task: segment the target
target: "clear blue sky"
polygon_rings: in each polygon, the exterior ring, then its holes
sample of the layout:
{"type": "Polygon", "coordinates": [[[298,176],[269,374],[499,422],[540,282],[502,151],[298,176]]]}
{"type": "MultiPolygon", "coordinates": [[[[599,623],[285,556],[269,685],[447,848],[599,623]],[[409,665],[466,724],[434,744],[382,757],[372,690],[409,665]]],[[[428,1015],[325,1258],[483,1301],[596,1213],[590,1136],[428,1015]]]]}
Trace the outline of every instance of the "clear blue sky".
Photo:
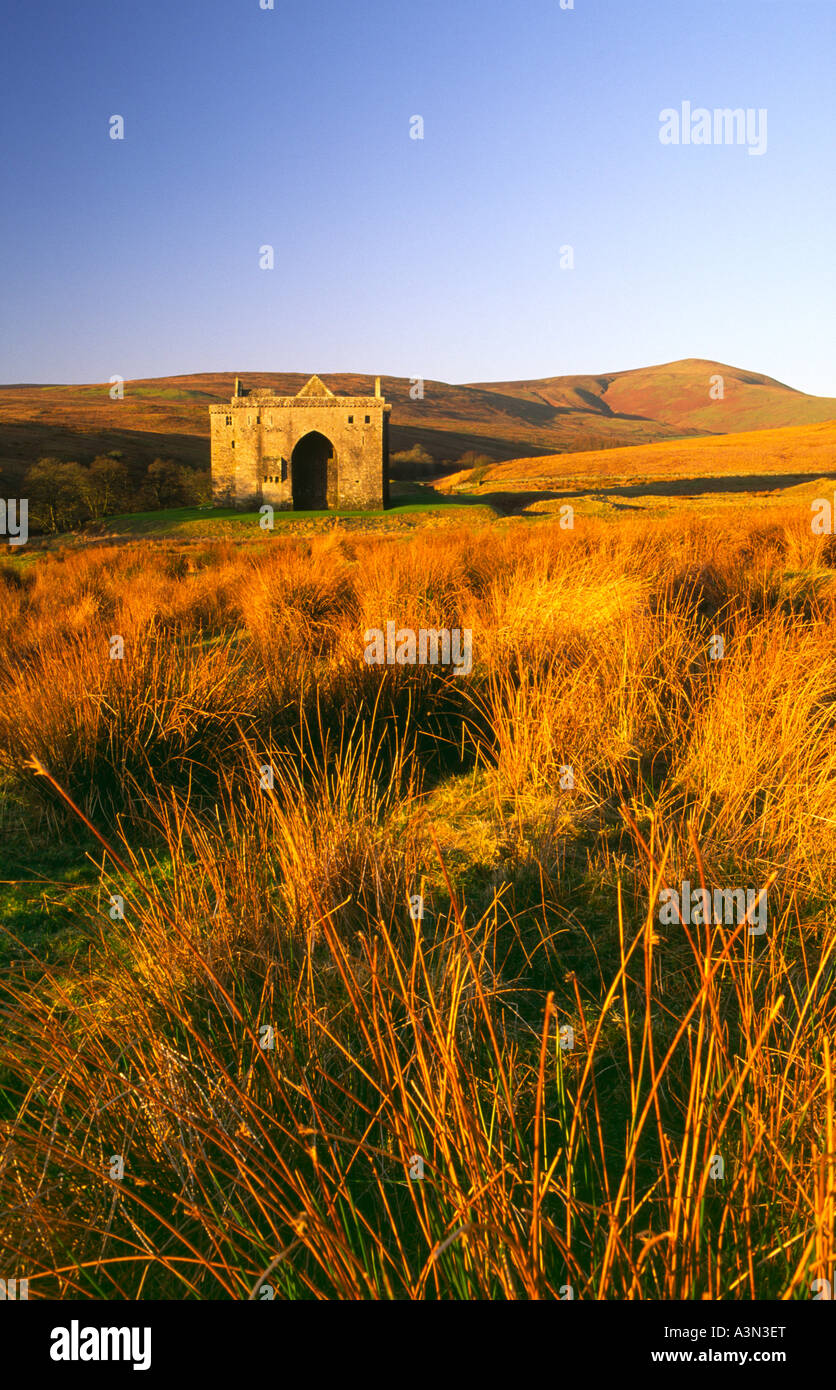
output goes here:
{"type": "Polygon", "coordinates": [[[836,395],[836,8],[835,0],[577,0],[571,12],[552,0],[276,0],[272,12],[253,0],[38,0],[17,0],[6,7],[0,67],[3,173],[0,207],[0,380],[77,382],[219,370],[356,371],[468,381],[612,370],[697,355],[752,368],[814,393],[836,395]],[[768,150],[761,158],[740,147],[664,147],[658,139],[660,111],[687,101],[696,106],[768,109],[768,150]],[[275,269],[258,269],[262,244],[275,246],[275,269]],[[109,139],[109,117],[125,118],[125,140],[109,139]],[[560,270],[560,246],[574,246],[575,270],[560,270]],[[425,119],[425,140],[409,139],[412,115],[425,119]]]}

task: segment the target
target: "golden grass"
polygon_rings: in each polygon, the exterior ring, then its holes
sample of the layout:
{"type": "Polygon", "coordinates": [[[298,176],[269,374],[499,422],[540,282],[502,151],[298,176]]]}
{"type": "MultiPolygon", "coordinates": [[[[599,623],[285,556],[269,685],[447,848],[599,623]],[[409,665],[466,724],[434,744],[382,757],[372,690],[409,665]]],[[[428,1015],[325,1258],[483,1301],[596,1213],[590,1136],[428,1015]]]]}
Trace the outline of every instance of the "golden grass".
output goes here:
{"type": "MultiPolygon", "coordinates": [[[[603,480],[613,486],[633,481],[681,481],[685,492],[694,491],[694,479],[749,476],[752,490],[757,489],[759,480],[785,475],[792,481],[794,475],[832,475],[836,458],[836,421],[831,419],[824,422],[679,439],[635,445],[512,459],[493,464],[474,479],[469,469],[449,476],[436,486],[445,492],[460,487],[477,494],[520,484],[530,488],[549,485],[563,489],[584,479],[600,484],[603,480]]],[[[822,495],[831,496],[833,484],[822,495]]]]}
{"type": "Polygon", "coordinates": [[[763,522],[579,522],[574,534],[548,522],[408,537],[274,542],[267,553],[216,544],[202,553],[134,547],[46,557],[19,578],[1,577],[0,764],[22,859],[72,844],[87,865],[68,936],[35,951],[26,932],[7,933],[0,982],[0,1237],[7,1277],[29,1277],[31,1297],[264,1298],[416,1299],[663,1298],[807,1298],[836,1261],[833,1043],[836,1006],[831,876],[836,860],[836,598],[828,548],[790,511],[763,522]],[[363,665],[364,630],[392,619],[400,626],[463,626],[473,630],[473,672],[363,665]],[[768,888],[768,932],[750,938],[745,925],[659,924],[658,892],[682,883],[768,888]],[[124,661],[108,658],[111,634],[125,636],[124,661]],[[708,658],[712,633],[725,636],[723,661],[708,658]],[[409,914],[414,894],[424,896],[423,920],[409,914]]]}

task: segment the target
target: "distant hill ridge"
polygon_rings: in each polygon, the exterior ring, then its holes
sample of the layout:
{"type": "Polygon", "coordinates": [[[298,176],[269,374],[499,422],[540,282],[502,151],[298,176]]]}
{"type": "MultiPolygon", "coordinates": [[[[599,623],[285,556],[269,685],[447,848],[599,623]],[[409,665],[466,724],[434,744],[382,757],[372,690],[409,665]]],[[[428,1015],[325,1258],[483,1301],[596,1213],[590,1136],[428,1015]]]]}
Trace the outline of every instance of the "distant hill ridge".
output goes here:
{"type": "Polygon", "coordinates": [[[633,418],[679,426],[696,433],[720,433],[809,423],[836,418],[836,399],[807,395],[770,377],[706,359],[687,359],[666,364],[592,376],[568,376],[516,382],[480,384],[478,388],[544,401],[553,406],[587,410],[611,417],[633,418]]]}
{"type": "MultiPolygon", "coordinates": [[[[420,398],[411,379],[382,376],[382,391],[393,404],[391,440],[393,452],[419,444],[436,459],[454,461],[470,450],[498,461],[570,452],[600,450],[699,436],[802,425],[836,419],[836,398],[810,396],[763,374],[704,359],[687,360],[622,371],[505,382],[453,384],[426,378],[420,398]]],[[[124,400],[110,400],[108,383],[75,386],[22,384],[0,386],[0,481],[6,483],[33,459],[46,455],[84,460],[116,448],[138,464],[164,454],[208,468],[208,405],[231,397],[235,374],[247,385],[295,395],[312,371],[272,374],[238,368],[227,373],[200,373],[125,382],[124,400]]],[[[318,372],[334,394],[374,394],[372,375],[318,372]]]]}

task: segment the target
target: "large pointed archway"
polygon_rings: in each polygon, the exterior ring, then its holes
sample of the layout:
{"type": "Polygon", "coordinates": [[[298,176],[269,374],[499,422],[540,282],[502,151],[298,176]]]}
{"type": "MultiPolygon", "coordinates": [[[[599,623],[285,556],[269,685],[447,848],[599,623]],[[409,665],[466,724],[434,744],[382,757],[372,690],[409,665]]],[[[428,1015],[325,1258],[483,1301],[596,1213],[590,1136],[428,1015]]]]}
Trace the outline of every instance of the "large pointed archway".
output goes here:
{"type": "Polygon", "coordinates": [[[294,510],[323,510],[329,508],[329,495],[336,496],[336,460],[334,447],[329,439],[318,431],[312,431],[299,440],[294,449],[291,458],[292,501],[294,510]]]}

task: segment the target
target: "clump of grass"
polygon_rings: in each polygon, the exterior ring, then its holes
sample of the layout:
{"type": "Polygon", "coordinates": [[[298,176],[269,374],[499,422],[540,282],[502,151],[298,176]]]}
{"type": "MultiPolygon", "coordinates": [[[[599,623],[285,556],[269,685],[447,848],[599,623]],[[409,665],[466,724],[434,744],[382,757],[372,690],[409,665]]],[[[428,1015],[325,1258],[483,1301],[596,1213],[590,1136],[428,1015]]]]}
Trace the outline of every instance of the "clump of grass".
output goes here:
{"type": "Polygon", "coordinates": [[[9,595],[13,620],[0,626],[0,773],[35,829],[69,845],[76,825],[88,849],[72,900],[73,951],[40,959],[25,934],[8,943],[0,978],[0,1238],[7,1277],[28,1277],[32,1297],[255,1298],[267,1283],[280,1298],[400,1299],[809,1297],[811,1280],[831,1277],[836,1253],[832,1034],[836,1005],[830,872],[834,863],[834,601],[828,584],[796,593],[792,566],[826,573],[792,516],[745,532],[642,519],[614,528],[590,519],[575,535],[547,522],[467,535],[289,540],[262,552],[229,545],[152,557],[139,547],[50,558],[9,595]],[[365,665],[364,629],[466,625],[473,631],[473,671],[365,665]],[[660,924],[660,890],[691,884],[768,888],[768,933],[750,937],[746,923],[660,924]],[[125,636],[125,658],[110,661],[111,633],[125,636]],[[720,632],[726,648],[714,662],[708,644],[720,632]]]}

